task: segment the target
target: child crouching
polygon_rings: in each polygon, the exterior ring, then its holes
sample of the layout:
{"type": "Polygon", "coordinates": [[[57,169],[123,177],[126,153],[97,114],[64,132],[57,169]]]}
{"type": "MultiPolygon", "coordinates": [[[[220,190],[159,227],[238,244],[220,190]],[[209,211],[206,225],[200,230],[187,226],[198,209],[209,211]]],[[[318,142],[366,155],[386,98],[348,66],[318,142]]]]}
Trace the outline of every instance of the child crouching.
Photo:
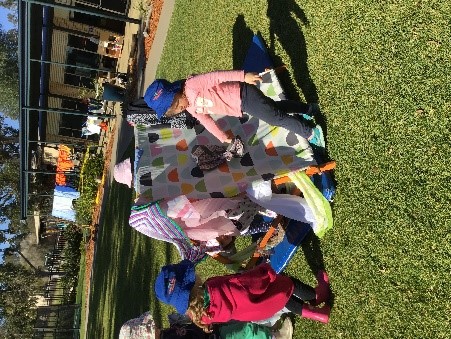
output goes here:
{"type": "Polygon", "coordinates": [[[157,278],[155,284],[155,291],[159,300],[175,307],[178,313],[187,314],[195,324],[209,332],[211,324],[224,323],[231,320],[244,321],[259,321],[269,318],[279,311],[285,309],[306,318],[326,323],[329,322],[330,306],[314,307],[329,300],[330,291],[327,274],[322,271],[318,277],[318,286],[314,288],[294,278],[276,273],[269,264],[262,264],[251,270],[241,273],[210,278],[203,283],[196,277],[194,263],[185,260],[177,264],[164,266],[157,278]],[[309,304],[303,303],[308,300],[309,304]]]}

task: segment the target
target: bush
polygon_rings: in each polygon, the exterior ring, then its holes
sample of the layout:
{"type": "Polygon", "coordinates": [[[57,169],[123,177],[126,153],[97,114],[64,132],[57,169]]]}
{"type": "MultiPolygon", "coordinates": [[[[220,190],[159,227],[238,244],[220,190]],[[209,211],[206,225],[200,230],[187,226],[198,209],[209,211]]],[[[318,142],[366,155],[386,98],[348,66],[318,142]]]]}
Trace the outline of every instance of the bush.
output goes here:
{"type": "Polygon", "coordinates": [[[61,279],[61,283],[64,291],[64,302],[69,303],[75,302],[76,290],[78,282],[78,276],[82,247],[81,248],[82,240],[82,231],[80,227],[72,224],[67,227],[65,231],[65,235],[67,239],[67,244],[63,251],[64,260],[61,266],[62,271],[66,272],[64,276],[61,279]]]}
{"type": "Polygon", "coordinates": [[[81,194],[74,207],[76,212],[76,220],[79,225],[87,225],[91,223],[92,219],[92,214],[99,185],[99,181],[102,175],[104,167],[104,160],[102,155],[90,155],[85,157],[85,160],[83,164],[80,179],[80,185],[79,189],[81,194]]]}

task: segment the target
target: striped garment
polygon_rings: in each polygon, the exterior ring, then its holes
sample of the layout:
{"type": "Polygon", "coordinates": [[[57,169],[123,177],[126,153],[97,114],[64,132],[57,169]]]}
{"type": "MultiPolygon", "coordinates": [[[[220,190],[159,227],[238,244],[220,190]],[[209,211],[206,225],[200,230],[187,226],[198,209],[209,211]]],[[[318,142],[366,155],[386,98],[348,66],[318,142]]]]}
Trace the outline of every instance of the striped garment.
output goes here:
{"type": "Polygon", "coordinates": [[[205,242],[201,242],[198,244],[193,244],[180,227],[175,221],[165,215],[156,201],[150,204],[142,206],[133,206],[131,210],[131,214],[129,218],[129,222],[130,226],[147,236],[159,240],[165,241],[174,244],[178,250],[182,259],[187,259],[193,262],[197,262],[203,259],[207,252],[214,252],[220,250],[220,247],[208,247],[205,242]]]}

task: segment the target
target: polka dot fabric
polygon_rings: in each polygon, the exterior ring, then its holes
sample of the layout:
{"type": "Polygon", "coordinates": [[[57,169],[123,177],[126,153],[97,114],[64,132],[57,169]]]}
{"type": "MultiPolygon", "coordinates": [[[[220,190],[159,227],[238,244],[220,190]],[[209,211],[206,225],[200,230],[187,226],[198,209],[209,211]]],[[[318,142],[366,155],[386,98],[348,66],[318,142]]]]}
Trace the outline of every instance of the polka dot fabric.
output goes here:
{"type": "MultiPolygon", "coordinates": [[[[255,118],[246,116],[242,119],[231,117],[222,117],[217,120],[220,127],[224,130],[229,130],[235,135],[239,135],[245,144],[245,155],[241,158],[235,158],[223,164],[214,170],[206,172],[200,171],[191,155],[191,150],[195,145],[220,144],[218,140],[203,128],[181,130],[166,128],[157,130],[153,128],[143,128],[135,129],[136,146],[144,151],[138,164],[136,182],[135,186],[138,194],[142,194],[150,199],[155,200],[185,195],[190,198],[199,199],[215,197],[229,197],[234,196],[246,190],[253,181],[268,180],[295,171],[304,169],[308,166],[315,164],[311,148],[306,140],[282,128],[271,126],[255,118]]],[[[276,100],[284,98],[280,85],[273,71],[264,76],[262,87],[264,93],[276,100]]]]}

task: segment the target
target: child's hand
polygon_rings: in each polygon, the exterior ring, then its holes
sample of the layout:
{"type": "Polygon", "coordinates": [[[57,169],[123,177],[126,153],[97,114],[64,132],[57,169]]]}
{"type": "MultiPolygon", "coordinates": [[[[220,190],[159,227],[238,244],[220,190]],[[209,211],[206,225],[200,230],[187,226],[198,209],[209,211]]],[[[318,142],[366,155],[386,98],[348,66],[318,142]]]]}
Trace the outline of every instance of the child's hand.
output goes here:
{"type": "Polygon", "coordinates": [[[262,80],[261,76],[256,73],[250,72],[249,73],[245,73],[244,78],[244,80],[246,83],[256,85],[257,83],[258,82],[262,80]]]}

